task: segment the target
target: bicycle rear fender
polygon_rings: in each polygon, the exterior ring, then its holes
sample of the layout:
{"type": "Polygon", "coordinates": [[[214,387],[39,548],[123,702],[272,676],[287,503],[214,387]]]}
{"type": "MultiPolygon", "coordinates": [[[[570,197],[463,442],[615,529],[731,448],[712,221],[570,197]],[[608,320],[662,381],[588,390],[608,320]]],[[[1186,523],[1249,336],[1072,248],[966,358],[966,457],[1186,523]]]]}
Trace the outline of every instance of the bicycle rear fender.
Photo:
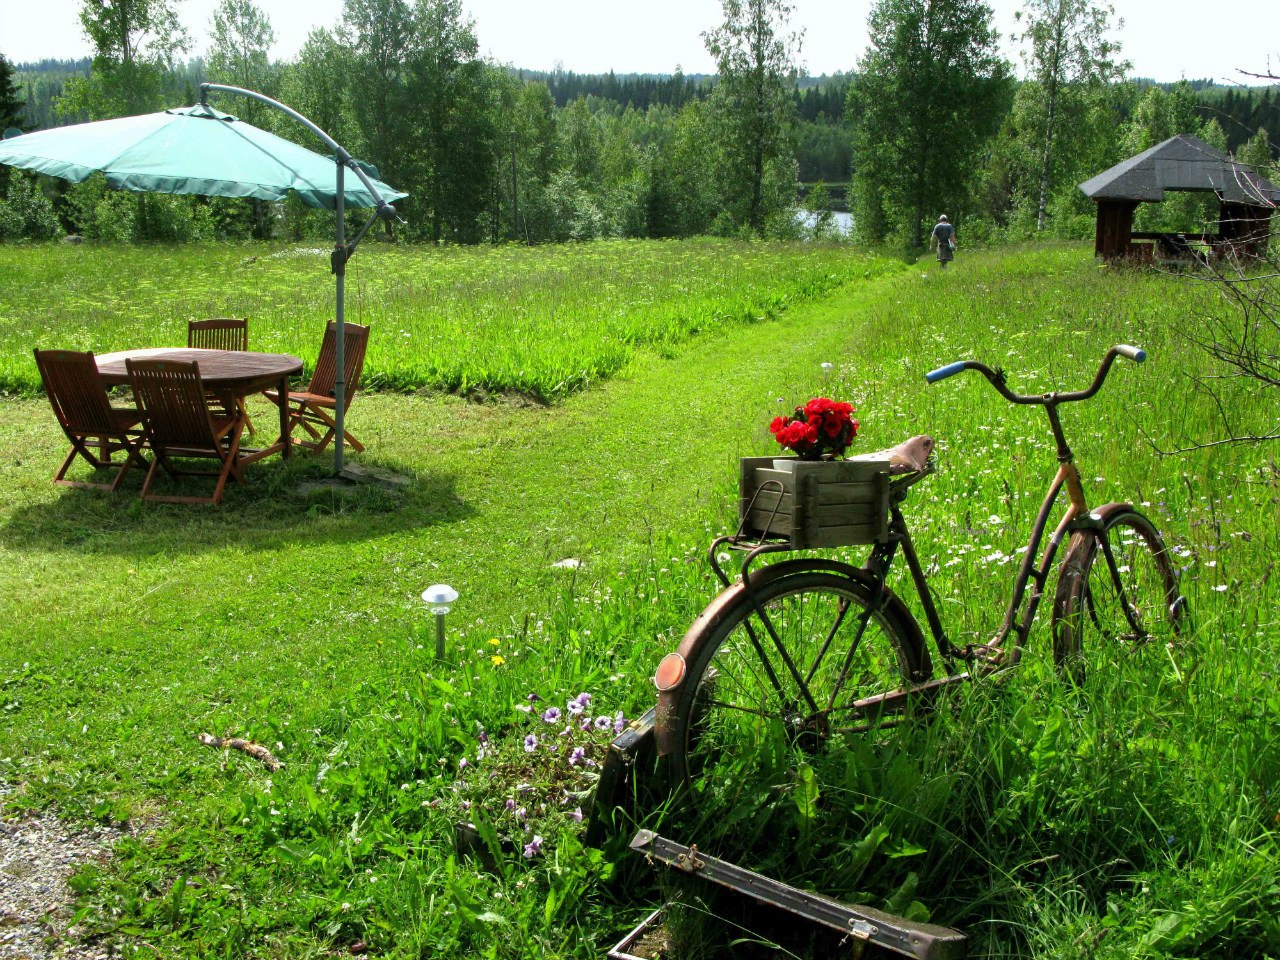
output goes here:
{"type": "MultiPolygon", "coordinates": [[[[683,668],[698,651],[698,640],[711,635],[712,627],[739,604],[749,602],[747,583],[737,582],[717,595],[692,623],[674,653],[680,657],[681,674],[667,685],[658,681],[663,671],[661,666],[654,682],[660,682],[655,722],[655,739],[659,756],[666,756],[675,744],[672,722],[676,714],[677,702],[685,676],[683,668]]],[[[864,569],[837,561],[819,558],[798,558],[760,567],[749,576],[750,587],[757,589],[782,577],[803,571],[827,572],[858,581],[871,590],[880,586],[874,577],[864,569]]],[[[925,668],[928,669],[928,651],[915,619],[901,599],[885,585],[885,607],[898,615],[900,622],[910,625],[917,635],[914,639],[923,654],[925,668]]]]}

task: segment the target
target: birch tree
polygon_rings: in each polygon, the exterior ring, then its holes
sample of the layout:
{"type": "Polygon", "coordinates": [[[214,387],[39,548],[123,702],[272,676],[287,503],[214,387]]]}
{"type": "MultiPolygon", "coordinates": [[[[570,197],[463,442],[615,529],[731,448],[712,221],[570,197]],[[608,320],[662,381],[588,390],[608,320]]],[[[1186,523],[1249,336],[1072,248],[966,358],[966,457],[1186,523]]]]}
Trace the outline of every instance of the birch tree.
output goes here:
{"type": "Polygon", "coordinates": [[[1119,44],[1109,39],[1114,8],[1108,3],[1099,3],[1092,0],[1024,0],[1024,9],[1015,15],[1025,26],[1019,38],[1024,45],[1023,56],[1031,78],[1036,83],[1044,113],[1039,156],[1039,186],[1037,206],[1037,230],[1043,230],[1058,153],[1059,133],[1088,108],[1088,95],[1099,93],[1108,84],[1123,77],[1130,64],[1118,58],[1119,44]]]}
{"type": "Polygon", "coordinates": [[[720,28],[703,34],[705,46],[718,65],[718,82],[711,99],[723,156],[727,208],[759,235],[769,213],[792,203],[796,181],[790,135],[795,113],[793,96],[801,36],[786,32],[792,8],[785,0],[722,0],[724,20],[720,28]]]}

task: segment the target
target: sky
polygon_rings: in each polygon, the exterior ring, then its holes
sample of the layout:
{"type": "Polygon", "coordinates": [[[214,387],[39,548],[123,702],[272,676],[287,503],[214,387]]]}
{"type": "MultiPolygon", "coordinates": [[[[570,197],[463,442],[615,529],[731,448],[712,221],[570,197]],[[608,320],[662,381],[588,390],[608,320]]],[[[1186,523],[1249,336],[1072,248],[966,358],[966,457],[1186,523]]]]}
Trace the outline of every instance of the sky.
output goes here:
{"type": "MultiPolygon", "coordinates": [[[[721,20],[720,0],[463,0],[474,23],[482,52],[496,62],[545,71],[557,66],[580,73],[615,72],[670,73],[679,65],[686,74],[715,72],[700,37],[721,20]]],[[[1280,4],[1275,0],[1228,0],[1221,5],[1194,0],[1115,0],[1116,13],[1125,23],[1117,35],[1136,75],[1163,81],[1208,78],[1223,82],[1251,82],[1237,70],[1280,73],[1280,4]]],[[[90,53],[77,17],[82,0],[0,0],[0,52],[14,63],[50,58],[71,59],[90,53]]],[[[800,60],[812,75],[853,69],[867,44],[866,21],[872,0],[793,0],[792,27],[805,30],[800,60]]],[[[277,34],[276,57],[293,59],[311,28],[337,24],[343,0],[256,0],[269,17],[277,34]]],[[[195,41],[194,55],[205,52],[214,0],[176,0],[180,15],[195,41]]],[[[1011,33],[1019,0],[988,0],[1002,36],[1011,33]]],[[[1017,52],[1005,42],[1005,54],[1017,62],[1017,52]]]]}

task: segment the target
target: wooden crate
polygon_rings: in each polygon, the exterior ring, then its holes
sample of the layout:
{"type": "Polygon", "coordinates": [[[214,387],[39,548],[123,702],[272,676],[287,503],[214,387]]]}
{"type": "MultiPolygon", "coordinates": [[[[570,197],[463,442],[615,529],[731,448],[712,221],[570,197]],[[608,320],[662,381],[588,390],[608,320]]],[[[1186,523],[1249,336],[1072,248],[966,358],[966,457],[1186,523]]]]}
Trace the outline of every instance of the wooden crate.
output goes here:
{"type": "Polygon", "coordinates": [[[786,538],[798,549],[874,543],[886,539],[888,532],[889,492],[889,460],[884,454],[869,454],[840,461],[804,461],[788,458],[791,469],[774,469],[774,457],[746,458],[741,459],[740,488],[740,518],[745,521],[742,533],[751,538],[786,538]],[[781,494],[773,487],[759,489],[768,482],[780,484],[781,494]]]}

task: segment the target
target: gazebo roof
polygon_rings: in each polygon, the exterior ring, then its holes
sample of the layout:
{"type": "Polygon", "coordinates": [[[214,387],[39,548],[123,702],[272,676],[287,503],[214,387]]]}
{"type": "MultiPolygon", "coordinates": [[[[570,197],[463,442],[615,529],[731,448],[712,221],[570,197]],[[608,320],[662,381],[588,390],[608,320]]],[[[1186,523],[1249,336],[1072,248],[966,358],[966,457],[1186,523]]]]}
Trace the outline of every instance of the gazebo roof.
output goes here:
{"type": "Polygon", "coordinates": [[[1116,165],[1079,185],[1080,189],[1093,200],[1161,201],[1166,191],[1213,191],[1227,202],[1263,207],[1273,207],[1280,203],[1280,189],[1251,170],[1194,136],[1182,133],[1116,165]]]}

